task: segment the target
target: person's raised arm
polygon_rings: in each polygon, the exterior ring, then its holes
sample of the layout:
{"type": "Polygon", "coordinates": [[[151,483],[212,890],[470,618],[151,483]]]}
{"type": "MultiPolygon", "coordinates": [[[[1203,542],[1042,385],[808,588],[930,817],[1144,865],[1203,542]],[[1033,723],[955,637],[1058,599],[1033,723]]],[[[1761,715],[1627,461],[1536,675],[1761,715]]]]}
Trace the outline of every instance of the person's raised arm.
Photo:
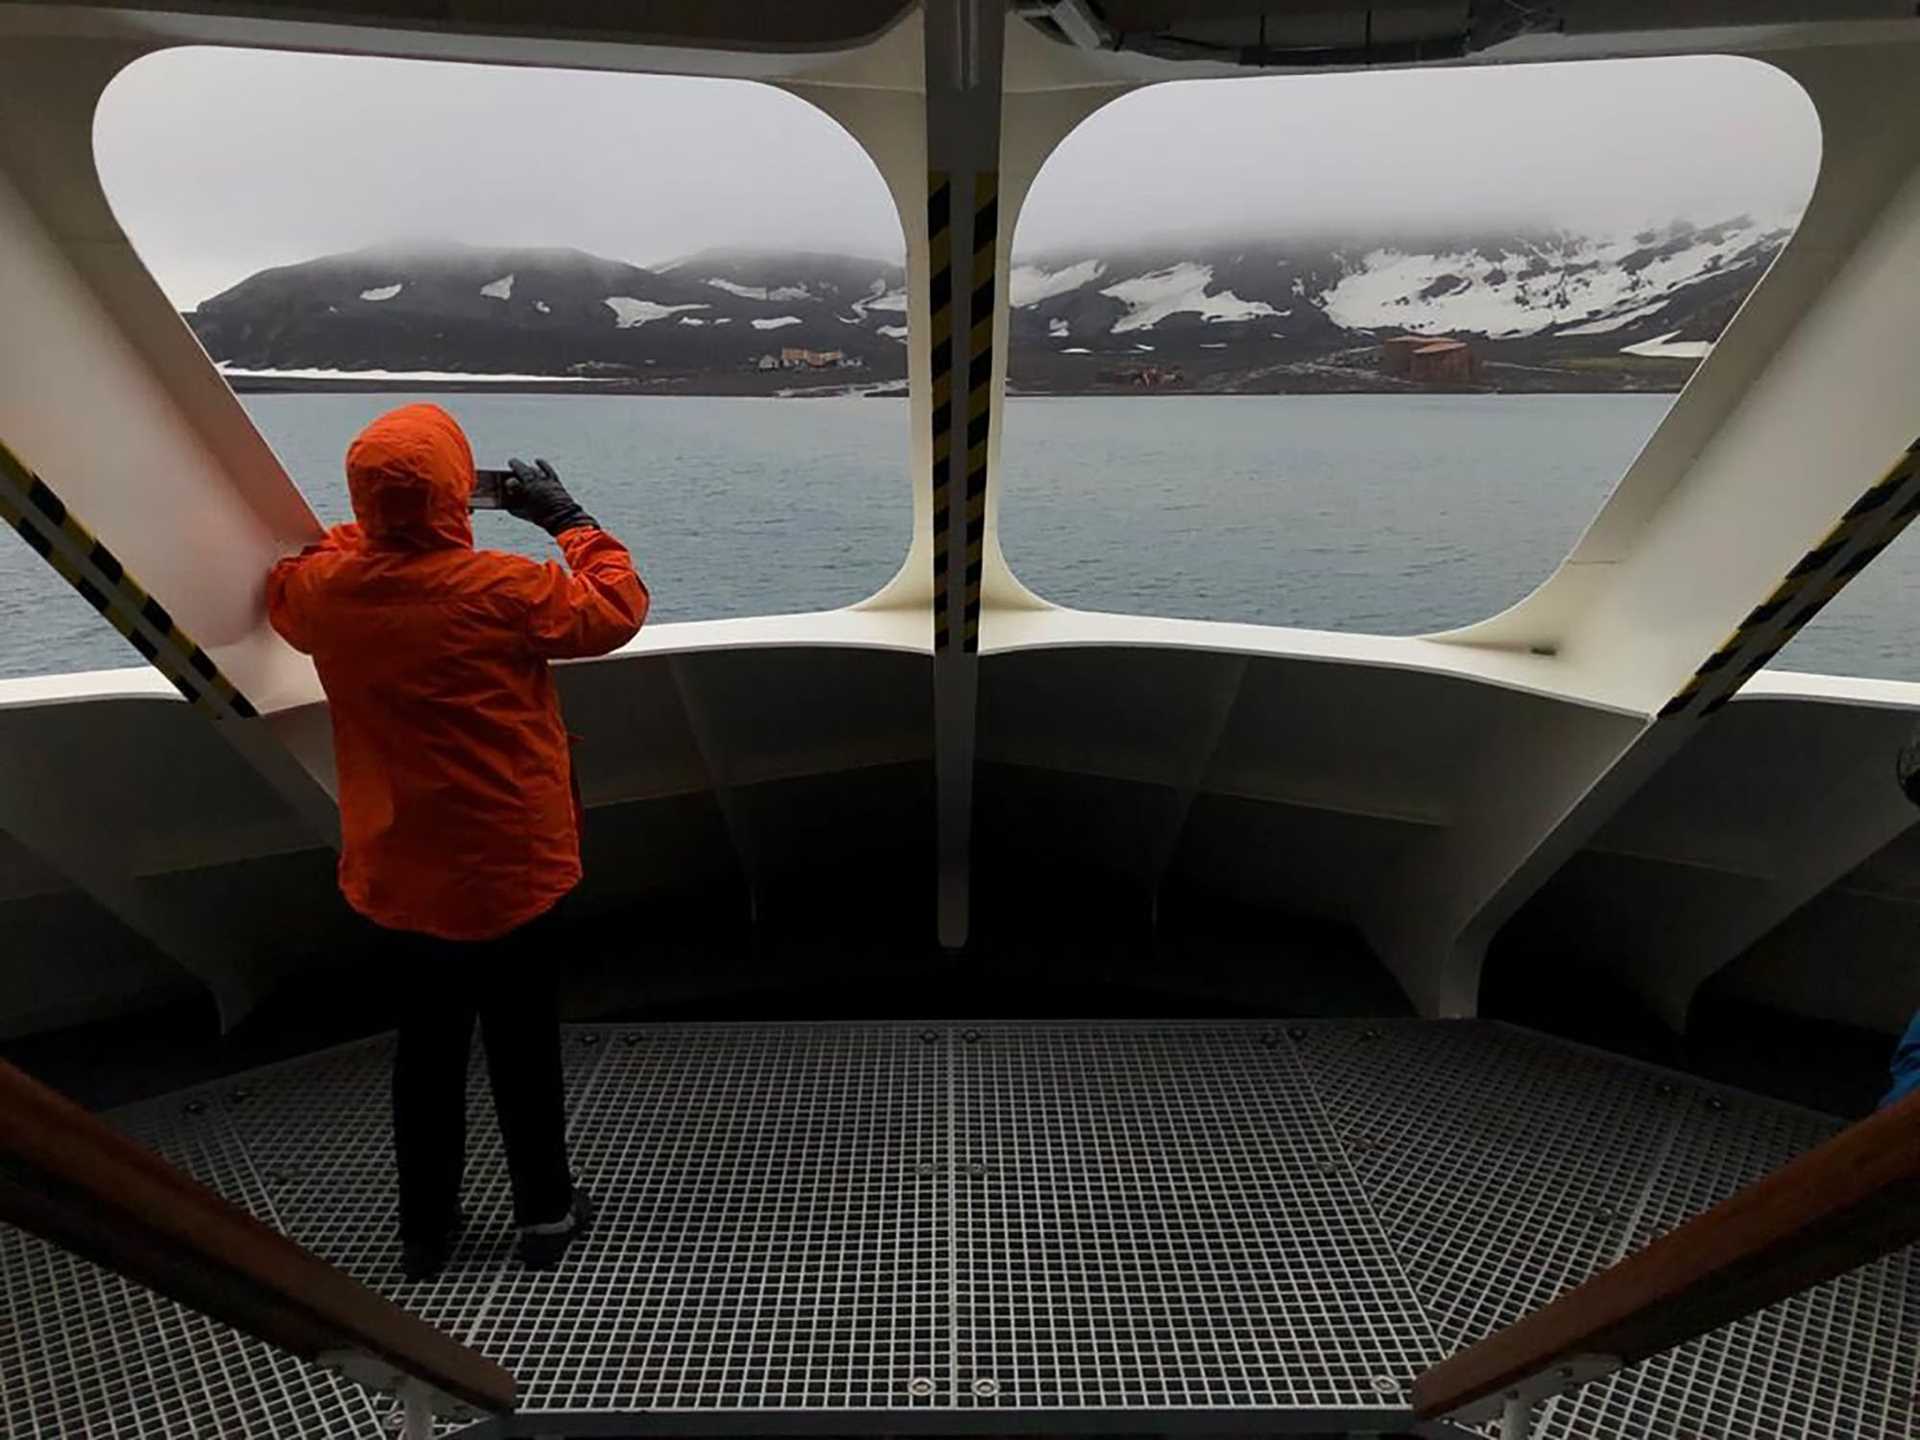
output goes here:
{"type": "Polygon", "coordinates": [[[647,615],[651,599],[624,545],[601,529],[564,487],[551,465],[541,459],[531,466],[517,459],[509,462],[514,478],[508,489],[506,507],[511,514],[545,528],[561,547],[572,573],[550,564],[543,568],[531,599],[526,626],[528,642],[537,654],[554,659],[591,657],[614,651],[637,634],[647,615]]]}
{"type": "Polygon", "coordinates": [[[346,524],[330,528],[320,540],[305,547],[296,555],[283,557],[270,568],[266,584],[266,599],[270,624],[284,640],[302,653],[310,653],[311,645],[304,620],[304,595],[299,581],[314,560],[357,548],[362,540],[358,524],[346,524]]]}

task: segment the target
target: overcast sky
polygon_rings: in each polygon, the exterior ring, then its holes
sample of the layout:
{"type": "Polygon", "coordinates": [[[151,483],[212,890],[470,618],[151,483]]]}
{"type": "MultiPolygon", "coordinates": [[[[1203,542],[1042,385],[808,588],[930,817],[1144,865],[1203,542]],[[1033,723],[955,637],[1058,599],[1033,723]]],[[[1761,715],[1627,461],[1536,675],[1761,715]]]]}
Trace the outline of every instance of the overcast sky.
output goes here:
{"type": "MultiPolygon", "coordinates": [[[[567,245],[646,265],[713,245],[899,255],[902,241],[890,202],[873,166],[835,123],[786,93],[746,83],[216,50],[178,50],[142,60],[114,83],[100,108],[95,143],[107,193],[135,245],[175,302],[187,307],[261,268],[370,244],[443,238],[486,244],[567,245]]],[[[1623,227],[1676,218],[1711,221],[1744,211],[1791,214],[1810,191],[1820,143],[1811,107],[1790,80],[1752,61],[1694,58],[1514,68],[1162,84],[1116,101],[1066,140],[1038,181],[1015,245],[1027,254],[1099,249],[1174,233],[1441,230],[1480,223],[1623,227]]]]}

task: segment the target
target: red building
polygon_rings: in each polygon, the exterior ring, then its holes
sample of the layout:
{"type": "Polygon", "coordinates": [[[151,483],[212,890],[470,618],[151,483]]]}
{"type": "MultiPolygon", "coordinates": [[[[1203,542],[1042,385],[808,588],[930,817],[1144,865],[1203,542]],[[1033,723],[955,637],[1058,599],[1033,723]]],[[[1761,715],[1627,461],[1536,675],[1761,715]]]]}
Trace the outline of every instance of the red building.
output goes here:
{"type": "Polygon", "coordinates": [[[1410,335],[1389,338],[1382,346],[1381,365],[1384,372],[1391,375],[1405,376],[1411,373],[1411,357],[1414,351],[1433,342],[1433,337],[1410,335]]]}
{"type": "Polygon", "coordinates": [[[1477,379],[1477,358],[1468,342],[1443,337],[1410,335],[1391,337],[1382,344],[1380,362],[1383,373],[1407,378],[1417,383],[1438,384],[1467,384],[1477,379]]]}
{"type": "Polygon", "coordinates": [[[1477,370],[1476,360],[1470,345],[1457,339],[1432,341],[1412,350],[1409,356],[1409,378],[1418,383],[1433,384],[1467,384],[1474,380],[1477,370]]]}

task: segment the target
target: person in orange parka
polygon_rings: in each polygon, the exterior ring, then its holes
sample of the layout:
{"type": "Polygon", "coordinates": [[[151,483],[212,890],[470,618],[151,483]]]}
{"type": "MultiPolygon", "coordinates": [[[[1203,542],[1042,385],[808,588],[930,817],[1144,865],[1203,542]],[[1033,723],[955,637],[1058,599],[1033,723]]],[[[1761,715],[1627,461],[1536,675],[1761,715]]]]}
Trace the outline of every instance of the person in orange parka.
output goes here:
{"type": "Polygon", "coordinates": [[[570,1173],[566,1149],[552,910],[581,880],[578,795],[549,660],[605,654],[631,639],[645,620],[650,600],[625,548],[579,507],[547,462],[513,462],[506,509],[552,534],[571,568],[474,548],[468,508],[476,473],[467,437],[442,408],[417,403],[375,419],[348,448],[345,468],[356,521],[272,567],[266,587],[271,624],[293,647],[313,657],[331,707],[343,838],[338,880],[351,907],[395,936],[401,1017],[393,1087],[403,1266],[409,1279],[425,1279],[445,1262],[461,1224],[467,1053],[478,1015],[512,1182],[521,1258],[532,1267],[554,1264],[591,1221],[591,1202],[570,1173]]]}

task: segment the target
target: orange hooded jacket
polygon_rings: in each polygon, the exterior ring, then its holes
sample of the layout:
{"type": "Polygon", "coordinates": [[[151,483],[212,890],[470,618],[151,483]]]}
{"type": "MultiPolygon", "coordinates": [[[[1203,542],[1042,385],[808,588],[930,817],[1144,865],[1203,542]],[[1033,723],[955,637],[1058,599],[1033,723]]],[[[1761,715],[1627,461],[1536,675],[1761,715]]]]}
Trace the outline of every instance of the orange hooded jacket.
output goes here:
{"type": "Polygon", "coordinates": [[[576,886],[581,876],[578,811],[568,743],[547,661],[608,653],[631,639],[646,618],[650,599],[622,544],[596,527],[577,527],[557,537],[571,569],[474,547],[467,504],[475,479],[471,448],[455,420],[436,405],[409,405],[376,419],[348,448],[345,467],[357,524],[336,527],[320,542],[272,567],[266,588],[271,623],[293,647],[313,657],[331,708],[343,833],[339,879],[348,903],[381,926],[459,940],[493,939],[540,915],[576,886]]]}

